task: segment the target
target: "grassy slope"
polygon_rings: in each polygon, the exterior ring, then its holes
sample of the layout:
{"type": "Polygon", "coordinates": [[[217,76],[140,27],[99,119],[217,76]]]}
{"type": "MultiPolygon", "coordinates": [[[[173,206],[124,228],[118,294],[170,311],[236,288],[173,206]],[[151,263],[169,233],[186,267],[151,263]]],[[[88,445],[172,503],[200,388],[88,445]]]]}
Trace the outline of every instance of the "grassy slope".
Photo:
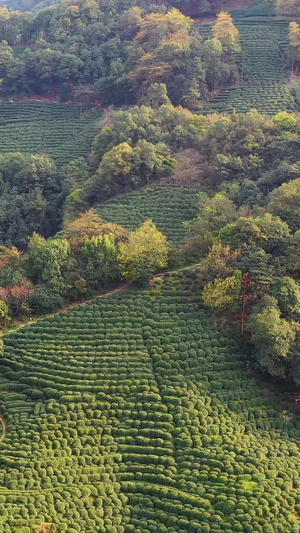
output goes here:
{"type": "Polygon", "coordinates": [[[101,111],[92,112],[88,111],[81,113],[80,106],[74,105],[56,104],[37,102],[26,102],[22,103],[4,103],[0,105],[0,153],[14,152],[43,153],[51,156],[58,164],[62,164],[78,157],[88,155],[99,123],[101,111]]]}
{"type": "Polygon", "coordinates": [[[151,217],[158,227],[168,238],[174,244],[179,244],[187,233],[184,222],[192,219],[196,214],[197,195],[201,189],[200,187],[188,186],[157,185],[126,194],[116,199],[111,200],[99,205],[97,209],[98,213],[106,220],[118,223],[130,230],[135,230],[146,220],[151,217]]]}
{"type": "Polygon", "coordinates": [[[292,533],[297,531],[298,518],[300,455],[297,446],[300,433],[300,423],[297,417],[288,423],[280,417],[284,405],[277,391],[263,389],[246,370],[246,363],[231,335],[217,330],[212,321],[195,301],[196,288],[184,278],[169,277],[163,286],[159,283],[151,291],[123,293],[76,308],[32,325],[6,337],[6,349],[1,364],[1,413],[7,422],[7,434],[0,446],[0,499],[1,503],[0,530],[4,532],[18,531],[17,526],[31,526],[44,520],[59,523],[59,531],[127,533],[183,532],[187,531],[214,532],[292,533]]]}

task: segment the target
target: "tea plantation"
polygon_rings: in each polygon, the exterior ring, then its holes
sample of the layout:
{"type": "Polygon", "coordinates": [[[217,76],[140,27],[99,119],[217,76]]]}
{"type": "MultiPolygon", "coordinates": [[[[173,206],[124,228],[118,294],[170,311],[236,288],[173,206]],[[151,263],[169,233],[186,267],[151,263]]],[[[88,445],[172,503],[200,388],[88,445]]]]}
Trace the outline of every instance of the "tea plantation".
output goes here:
{"type": "Polygon", "coordinates": [[[282,417],[285,405],[275,390],[263,388],[246,369],[246,361],[229,332],[217,330],[211,318],[198,304],[197,290],[192,277],[188,279],[181,276],[158,281],[150,291],[131,291],[100,299],[38,322],[6,336],[4,354],[1,360],[1,379],[0,412],[7,426],[7,433],[0,445],[0,532],[29,533],[35,525],[47,522],[56,524],[58,532],[115,533],[200,532],[295,533],[300,531],[300,454],[297,445],[300,434],[299,417],[282,417]]]}
{"type": "Polygon", "coordinates": [[[184,222],[190,220],[196,215],[197,209],[197,196],[202,187],[186,186],[156,185],[158,186],[149,187],[127,194],[99,205],[97,209],[99,215],[109,222],[116,222],[131,231],[136,229],[146,220],[150,218],[154,221],[158,228],[168,237],[169,241],[177,245],[181,243],[187,232],[184,222]]]}
{"type": "Polygon", "coordinates": [[[32,101],[21,103],[1,103],[0,108],[0,153],[14,152],[33,153],[42,153],[50,156],[59,164],[63,164],[75,158],[88,155],[97,129],[102,112],[93,110],[88,107],[84,109],[76,105],[57,104],[36,102],[32,101]]]}
{"type": "Polygon", "coordinates": [[[243,72],[243,78],[240,86],[236,88],[224,89],[205,107],[205,112],[220,112],[229,113],[235,110],[242,113],[254,108],[263,113],[271,115],[283,110],[296,111],[300,108],[286,83],[286,79],[281,60],[281,53],[288,45],[288,22],[276,19],[271,22],[268,17],[249,17],[241,19],[237,19],[236,24],[240,32],[240,39],[242,50],[240,61],[240,67],[243,72]]]}

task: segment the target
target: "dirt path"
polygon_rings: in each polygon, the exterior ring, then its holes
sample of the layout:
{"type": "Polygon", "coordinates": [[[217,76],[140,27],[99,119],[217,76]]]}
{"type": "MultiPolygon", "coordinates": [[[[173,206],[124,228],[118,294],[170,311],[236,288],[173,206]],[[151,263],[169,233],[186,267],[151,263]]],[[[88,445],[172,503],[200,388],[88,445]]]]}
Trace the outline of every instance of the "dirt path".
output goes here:
{"type": "MultiPolygon", "coordinates": [[[[14,332],[19,329],[42,320],[44,320],[50,317],[53,317],[67,310],[75,308],[79,306],[87,304],[101,298],[105,298],[120,292],[124,292],[132,285],[128,282],[110,291],[91,298],[86,300],[74,302],[67,305],[56,312],[48,315],[41,316],[27,322],[22,322],[18,319],[14,319],[14,323],[18,327],[10,331],[14,332]]],[[[169,271],[164,272],[153,276],[152,281],[155,281],[155,279],[161,279],[169,274],[174,274],[185,271],[194,269],[198,267],[201,263],[195,263],[195,264],[169,271]]],[[[9,329],[6,334],[10,333],[9,329]]],[[[0,422],[1,424],[1,417],[0,422]]]]}
{"type": "Polygon", "coordinates": [[[0,444],[3,441],[6,436],[7,432],[7,428],[6,423],[3,418],[4,417],[0,416],[0,423],[2,426],[2,434],[0,438],[0,444]]]}
{"type": "MultiPolygon", "coordinates": [[[[25,327],[29,325],[48,318],[53,317],[69,309],[74,308],[78,306],[87,304],[100,298],[108,297],[116,293],[126,291],[130,284],[129,282],[128,282],[110,291],[86,300],[74,302],[66,305],[65,307],[60,309],[56,312],[48,315],[41,316],[27,322],[22,322],[18,319],[15,319],[14,322],[18,327],[10,331],[14,332],[21,328],[25,327]]],[[[8,330],[6,334],[11,333],[8,330]]]]}

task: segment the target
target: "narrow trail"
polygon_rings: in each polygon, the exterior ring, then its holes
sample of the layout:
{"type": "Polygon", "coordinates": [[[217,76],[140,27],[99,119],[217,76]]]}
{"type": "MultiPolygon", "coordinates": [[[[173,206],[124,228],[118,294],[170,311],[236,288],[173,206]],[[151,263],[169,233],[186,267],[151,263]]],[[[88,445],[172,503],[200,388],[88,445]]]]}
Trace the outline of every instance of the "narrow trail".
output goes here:
{"type": "MultiPolygon", "coordinates": [[[[19,322],[15,322],[16,328],[7,331],[4,335],[9,335],[10,332],[13,332],[42,320],[59,315],[65,311],[83,305],[90,303],[98,299],[108,297],[120,292],[124,292],[131,286],[131,282],[126,282],[117,288],[89,299],[78,302],[75,302],[68,304],[63,308],[54,313],[38,317],[28,322],[21,323],[19,322]]],[[[164,278],[167,275],[174,274],[185,271],[194,269],[198,267],[201,263],[195,263],[195,264],[173,270],[168,271],[155,275],[150,282],[153,281],[164,278]]],[[[0,421],[1,424],[1,418],[0,421]]]]}
{"type": "Polygon", "coordinates": [[[126,291],[131,284],[128,282],[108,292],[95,296],[92,298],[78,302],[75,302],[68,304],[63,308],[58,310],[57,312],[42,316],[36,318],[27,322],[22,323],[16,322],[14,323],[18,326],[16,328],[7,331],[6,334],[17,331],[17,330],[35,323],[41,320],[44,320],[48,318],[53,317],[62,313],[67,310],[83,305],[87,304],[98,299],[108,297],[116,293],[126,291]]]}
{"type": "Polygon", "coordinates": [[[0,444],[3,441],[6,436],[7,432],[7,426],[5,421],[1,415],[0,417],[0,423],[2,426],[2,434],[0,438],[0,444]]]}

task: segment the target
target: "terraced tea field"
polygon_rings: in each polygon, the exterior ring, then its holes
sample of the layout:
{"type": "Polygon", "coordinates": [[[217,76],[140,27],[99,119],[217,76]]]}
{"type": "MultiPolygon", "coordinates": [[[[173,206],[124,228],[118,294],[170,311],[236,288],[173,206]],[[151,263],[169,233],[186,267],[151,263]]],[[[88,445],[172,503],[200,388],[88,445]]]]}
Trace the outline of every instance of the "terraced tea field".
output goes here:
{"type": "Polygon", "coordinates": [[[118,198],[111,200],[99,205],[97,210],[101,217],[108,221],[117,223],[132,231],[136,229],[146,220],[150,218],[155,222],[157,226],[168,238],[173,243],[179,245],[188,232],[183,223],[192,219],[196,215],[197,209],[197,195],[201,189],[200,187],[161,185],[157,185],[126,194],[118,198]]]}
{"type": "Polygon", "coordinates": [[[243,79],[241,84],[238,88],[226,89],[213,99],[205,109],[206,112],[225,112],[229,113],[235,110],[242,113],[254,108],[264,113],[271,115],[283,110],[297,111],[299,107],[286,83],[285,74],[282,67],[281,58],[281,50],[287,46],[288,32],[288,23],[277,19],[270,22],[267,17],[255,18],[250,17],[243,19],[237,19],[236,24],[240,31],[240,40],[243,53],[240,60],[243,73],[243,79]]]}
{"type": "Polygon", "coordinates": [[[281,417],[285,406],[277,391],[263,389],[246,370],[246,362],[231,335],[217,330],[212,320],[196,301],[197,289],[191,277],[170,277],[157,282],[151,291],[119,293],[72,309],[7,335],[0,370],[1,379],[0,412],[8,431],[0,445],[0,530],[4,533],[30,533],[35,525],[45,522],[56,524],[59,532],[112,533],[168,533],[200,532],[299,533],[300,454],[299,450],[300,422],[297,416],[288,421],[281,417]]]}
{"type": "Polygon", "coordinates": [[[14,152],[33,153],[42,153],[51,156],[59,164],[63,164],[77,157],[88,155],[97,129],[102,112],[98,110],[93,112],[88,108],[82,111],[80,107],[76,105],[56,104],[36,102],[24,102],[20,103],[1,103],[0,108],[0,153],[14,152]]]}

